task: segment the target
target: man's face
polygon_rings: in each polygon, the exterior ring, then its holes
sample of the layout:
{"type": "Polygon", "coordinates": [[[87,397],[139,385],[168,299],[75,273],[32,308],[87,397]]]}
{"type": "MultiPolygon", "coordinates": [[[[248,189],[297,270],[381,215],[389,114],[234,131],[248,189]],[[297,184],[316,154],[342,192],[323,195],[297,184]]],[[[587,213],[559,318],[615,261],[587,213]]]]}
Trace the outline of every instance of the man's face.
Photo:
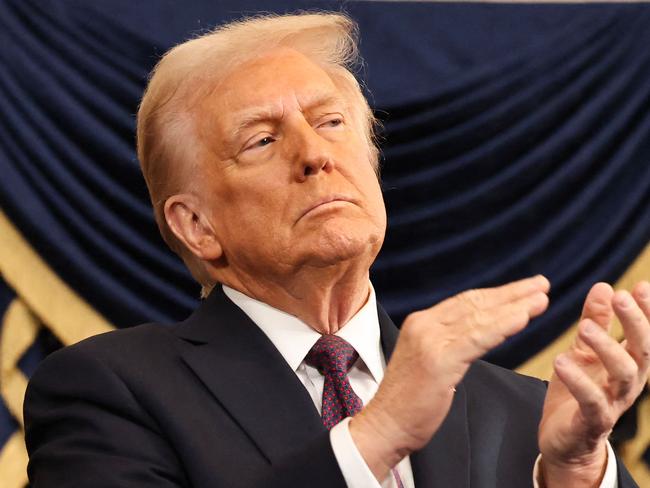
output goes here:
{"type": "Polygon", "coordinates": [[[385,209],[378,181],[369,158],[369,152],[363,135],[353,120],[348,102],[325,71],[298,52],[283,48],[239,66],[221,81],[199,108],[199,132],[206,149],[199,181],[201,205],[213,226],[229,267],[255,275],[261,273],[281,275],[306,266],[321,267],[357,260],[369,267],[383,242],[386,223],[385,209]]]}

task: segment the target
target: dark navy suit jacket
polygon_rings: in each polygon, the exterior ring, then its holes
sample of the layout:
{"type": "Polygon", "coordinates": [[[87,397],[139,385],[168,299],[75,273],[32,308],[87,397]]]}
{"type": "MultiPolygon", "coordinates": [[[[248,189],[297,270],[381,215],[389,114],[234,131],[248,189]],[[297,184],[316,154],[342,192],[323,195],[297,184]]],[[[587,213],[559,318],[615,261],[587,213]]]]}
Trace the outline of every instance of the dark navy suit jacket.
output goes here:
{"type": "MultiPolygon", "coordinates": [[[[186,321],[173,325],[148,324],[97,336],[48,356],[31,379],[25,401],[26,440],[30,458],[28,473],[33,488],[53,488],[242,487],[345,487],[327,433],[307,391],[263,332],[217,288],[186,321]]],[[[448,417],[428,445],[410,457],[417,488],[518,488],[532,486],[532,471],[537,452],[537,430],[545,389],[544,383],[479,361],[472,367],[458,389],[448,417]]],[[[382,347],[388,360],[399,331],[379,306],[382,347]]],[[[619,487],[627,488],[636,486],[619,462],[619,487]]]]}

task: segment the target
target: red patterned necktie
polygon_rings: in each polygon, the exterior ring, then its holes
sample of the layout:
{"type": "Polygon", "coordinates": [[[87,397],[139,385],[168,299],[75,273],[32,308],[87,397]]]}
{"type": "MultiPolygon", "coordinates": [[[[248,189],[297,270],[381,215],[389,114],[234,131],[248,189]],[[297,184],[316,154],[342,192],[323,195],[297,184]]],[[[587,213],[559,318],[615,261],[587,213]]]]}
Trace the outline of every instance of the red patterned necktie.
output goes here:
{"type": "MultiPolygon", "coordinates": [[[[308,365],[316,368],[324,377],[324,383],[322,401],[322,420],[325,427],[329,430],[345,418],[357,414],[363,407],[363,403],[353,390],[347,377],[347,373],[358,358],[358,354],[352,346],[345,340],[335,335],[322,335],[306,356],[305,361],[308,365]]],[[[397,471],[393,468],[392,472],[395,478],[398,488],[403,488],[403,484],[397,471]]]]}
{"type": "Polygon", "coordinates": [[[324,383],[322,401],[322,420],[325,426],[329,430],[345,418],[356,414],[362,409],[363,403],[353,390],[347,377],[347,373],[357,359],[359,355],[348,342],[336,335],[323,335],[310,350],[305,359],[306,363],[316,368],[324,377],[324,383]]]}

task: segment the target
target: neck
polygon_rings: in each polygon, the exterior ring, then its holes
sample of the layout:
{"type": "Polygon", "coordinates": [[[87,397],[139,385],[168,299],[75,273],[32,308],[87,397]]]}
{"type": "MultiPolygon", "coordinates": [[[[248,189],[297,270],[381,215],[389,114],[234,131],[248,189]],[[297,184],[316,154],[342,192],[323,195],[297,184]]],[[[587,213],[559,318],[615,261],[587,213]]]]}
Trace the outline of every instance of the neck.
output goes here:
{"type": "Polygon", "coordinates": [[[219,281],[255,299],[295,316],[322,334],[334,334],[346,324],[365,304],[369,295],[369,274],[367,266],[348,265],[328,268],[315,268],[305,267],[281,277],[275,276],[263,279],[259,276],[252,277],[244,273],[223,277],[219,281]]]}

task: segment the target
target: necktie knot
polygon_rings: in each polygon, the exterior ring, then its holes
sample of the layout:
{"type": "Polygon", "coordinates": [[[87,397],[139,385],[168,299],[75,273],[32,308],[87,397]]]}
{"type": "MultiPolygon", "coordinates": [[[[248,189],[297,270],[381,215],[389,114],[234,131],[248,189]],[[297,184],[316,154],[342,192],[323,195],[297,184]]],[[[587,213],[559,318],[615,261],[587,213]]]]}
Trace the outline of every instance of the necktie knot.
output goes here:
{"type": "Polygon", "coordinates": [[[352,346],[345,340],[335,335],[322,335],[310,350],[305,359],[306,363],[316,368],[323,375],[330,373],[338,373],[346,376],[347,373],[358,358],[358,354],[352,346]]]}

